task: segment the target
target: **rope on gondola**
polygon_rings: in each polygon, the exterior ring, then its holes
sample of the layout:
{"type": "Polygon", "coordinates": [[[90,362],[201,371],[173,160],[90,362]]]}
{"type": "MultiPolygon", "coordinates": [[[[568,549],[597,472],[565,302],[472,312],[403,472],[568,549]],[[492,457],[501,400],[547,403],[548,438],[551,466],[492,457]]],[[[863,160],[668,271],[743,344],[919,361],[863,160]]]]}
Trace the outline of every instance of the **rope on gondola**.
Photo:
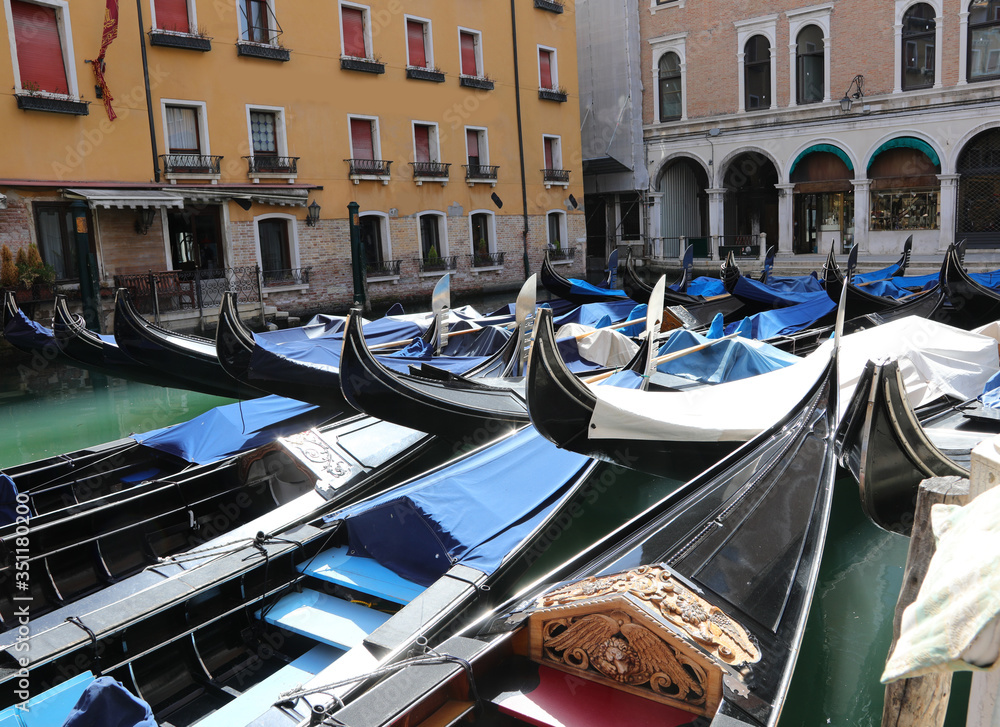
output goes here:
{"type": "Polygon", "coordinates": [[[90,638],[93,655],[91,668],[95,675],[99,677],[103,674],[100,667],[100,650],[98,647],[98,640],[94,631],[89,627],[77,616],[70,616],[65,619],[66,622],[76,626],[86,632],[90,638]]]}

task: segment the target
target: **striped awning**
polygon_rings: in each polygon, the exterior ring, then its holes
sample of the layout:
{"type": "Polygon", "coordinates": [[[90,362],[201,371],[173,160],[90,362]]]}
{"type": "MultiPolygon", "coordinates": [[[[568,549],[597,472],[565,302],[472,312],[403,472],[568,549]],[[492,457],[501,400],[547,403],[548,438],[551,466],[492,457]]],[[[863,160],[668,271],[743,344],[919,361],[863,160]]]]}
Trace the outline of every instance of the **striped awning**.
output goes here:
{"type": "Polygon", "coordinates": [[[91,208],[136,209],[143,208],[184,208],[184,199],[180,194],[156,190],[110,189],[87,189],[67,189],[63,191],[63,196],[70,199],[85,199],[91,208]]]}

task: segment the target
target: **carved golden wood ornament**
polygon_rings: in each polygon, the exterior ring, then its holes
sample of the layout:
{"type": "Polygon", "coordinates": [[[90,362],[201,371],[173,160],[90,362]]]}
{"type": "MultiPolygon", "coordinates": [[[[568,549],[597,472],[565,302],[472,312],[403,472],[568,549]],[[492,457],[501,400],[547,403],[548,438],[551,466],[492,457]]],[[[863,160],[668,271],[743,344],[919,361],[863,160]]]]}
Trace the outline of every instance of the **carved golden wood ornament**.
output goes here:
{"type": "Polygon", "coordinates": [[[700,714],[713,714],[721,700],[724,665],[735,666],[758,661],[761,654],[745,629],[717,608],[684,586],[662,567],[645,566],[612,576],[584,579],[543,595],[537,600],[529,620],[529,655],[533,660],[700,714]]]}

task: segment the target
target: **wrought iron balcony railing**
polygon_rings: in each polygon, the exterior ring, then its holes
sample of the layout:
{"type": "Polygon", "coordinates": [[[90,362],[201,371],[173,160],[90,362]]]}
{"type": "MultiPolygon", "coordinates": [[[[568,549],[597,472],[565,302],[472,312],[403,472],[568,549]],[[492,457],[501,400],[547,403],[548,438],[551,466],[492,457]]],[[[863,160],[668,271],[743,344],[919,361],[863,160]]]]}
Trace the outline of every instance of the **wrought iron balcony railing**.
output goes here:
{"type": "Polygon", "coordinates": [[[475,253],[469,256],[472,268],[479,268],[502,267],[505,253],[502,251],[496,252],[475,253]]]}
{"type": "Polygon", "coordinates": [[[417,258],[420,273],[440,271],[443,272],[449,271],[453,271],[457,269],[457,256],[441,256],[432,258],[417,258]]]}
{"type": "Polygon", "coordinates": [[[308,285],[311,267],[277,270],[261,270],[264,285],[273,287],[278,286],[308,285]]]}
{"type": "Polygon", "coordinates": [[[498,178],[499,165],[470,164],[469,165],[462,165],[466,172],[466,180],[471,181],[490,181],[495,182],[498,178]]]}
{"type": "Polygon", "coordinates": [[[569,181],[570,170],[554,169],[542,169],[543,179],[545,183],[567,184],[569,181]]]}
{"type": "Polygon", "coordinates": [[[403,260],[386,260],[382,261],[366,261],[366,274],[368,278],[399,277],[403,260]]]}
{"type": "Polygon", "coordinates": [[[297,174],[297,162],[300,157],[292,157],[270,156],[244,156],[248,163],[248,173],[251,177],[255,174],[283,174],[292,175],[297,174]]]}
{"type": "Polygon", "coordinates": [[[392,160],[367,159],[344,159],[350,166],[350,176],[367,176],[388,177],[392,160]]]}
{"type": "Polygon", "coordinates": [[[481,76],[460,75],[459,80],[461,86],[462,86],[484,90],[494,90],[494,80],[485,76],[479,77],[481,76]]]}
{"type": "Polygon", "coordinates": [[[165,174],[220,174],[222,156],[216,155],[189,154],[185,153],[179,153],[160,155],[165,174]]]}
{"type": "Polygon", "coordinates": [[[411,162],[410,164],[413,168],[413,173],[415,178],[424,178],[449,179],[449,173],[450,163],[434,162],[411,162]]]}
{"type": "Polygon", "coordinates": [[[562,2],[558,0],[534,0],[534,7],[537,8],[560,14],[564,12],[564,7],[562,2]]]}
{"type": "Polygon", "coordinates": [[[548,250],[548,256],[551,261],[570,261],[574,260],[575,254],[575,248],[570,247],[568,248],[551,246],[548,250]]]}

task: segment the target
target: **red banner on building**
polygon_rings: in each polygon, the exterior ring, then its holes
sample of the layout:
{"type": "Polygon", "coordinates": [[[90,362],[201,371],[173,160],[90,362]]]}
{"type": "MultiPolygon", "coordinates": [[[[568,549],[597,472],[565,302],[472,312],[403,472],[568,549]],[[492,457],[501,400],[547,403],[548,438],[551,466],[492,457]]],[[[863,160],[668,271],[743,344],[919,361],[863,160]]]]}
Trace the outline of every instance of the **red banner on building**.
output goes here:
{"type": "Polygon", "coordinates": [[[94,72],[97,83],[101,90],[103,100],[109,119],[113,121],[116,115],[111,105],[113,99],[104,77],[104,59],[108,48],[118,35],[118,17],[119,13],[118,0],[106,0],[106,12],[104,22],[101,48],[98,57],[93,63],[94,72]]]}

